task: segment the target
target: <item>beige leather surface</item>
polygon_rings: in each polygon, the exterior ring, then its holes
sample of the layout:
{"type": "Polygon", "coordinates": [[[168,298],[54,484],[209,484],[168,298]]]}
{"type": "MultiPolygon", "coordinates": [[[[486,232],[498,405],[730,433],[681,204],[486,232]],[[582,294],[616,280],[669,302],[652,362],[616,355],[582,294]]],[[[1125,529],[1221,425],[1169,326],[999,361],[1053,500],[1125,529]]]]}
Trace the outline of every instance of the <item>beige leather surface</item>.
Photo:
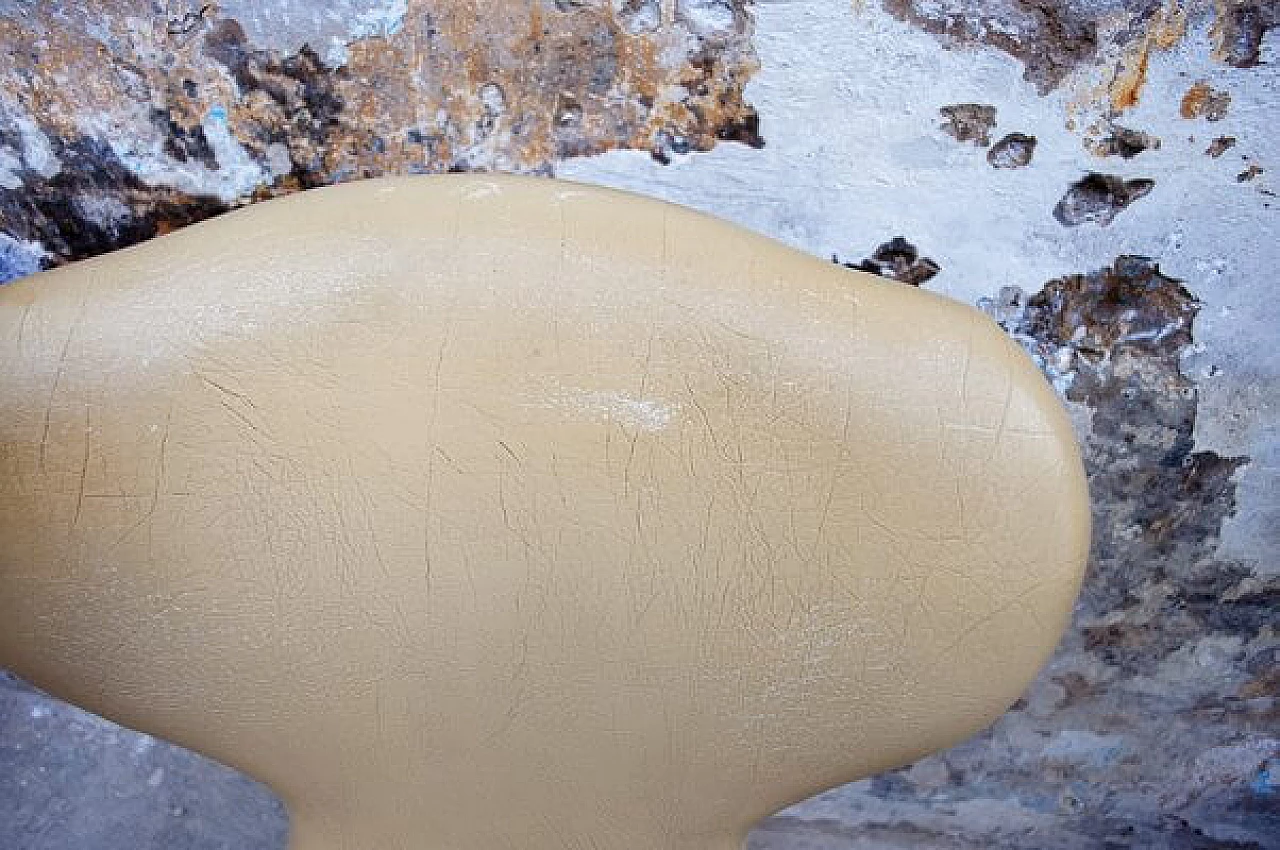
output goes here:
{"type": "Polygon", "coordinates": [[[291,806],[296,850],[656,850],[736,848],[753,821],[824,788],[908,762],[978,731],[1014,700],[1048,655],[1067,620],[1087,551],[1088,523],[1082,470],[1066,416],[1030,361],[987,319],[960,304],[830,265],[699,214],[636,197],[554,181],[484,176],[363,182],[265,203],[116,254],[0,289],[0,665],[111,719],[185,744],[269,782],[291,806]]]}

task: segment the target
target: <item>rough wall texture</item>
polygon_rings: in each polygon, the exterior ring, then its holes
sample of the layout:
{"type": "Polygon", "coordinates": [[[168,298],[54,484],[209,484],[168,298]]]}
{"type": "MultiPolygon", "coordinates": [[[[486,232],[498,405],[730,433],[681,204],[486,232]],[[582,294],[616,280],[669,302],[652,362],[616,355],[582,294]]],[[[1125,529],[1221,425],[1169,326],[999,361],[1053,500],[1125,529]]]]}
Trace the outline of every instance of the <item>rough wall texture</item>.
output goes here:
{"type": "MultiPolygon", "coordinates": [[[[1280,416],[1280,300],[1274,298],[1277,71],[1276,0],[756,0],[293,0],[0,2],[0,277],[114,249],[254,199],[361,176],[459,168],[552,173],[634,189],[700,207],[817,253],[983,306],[1036,358],[1074,413],[1095,498],[1093,563],[1071,629],[1044,674],[992,729],[950,752],[819,797],[769,820],[752,838],[752,848],[1280,848],[1280,416]]],[[[26,848],[277,846],[280,814],[261,790],[22,690],[0,683],[0,846],[26,848]]]]}
{"type": "Polygon", "coordinates": [[[649,150],[657,157],[709,148],[722,139],[761,145],[754,113],[741,94],[754,68],[750,18],[741,2],[697,0],[672,4],[648,0],[382,0],[378,2],[278,3],[102,0],[85,3],[8,2],[0,4],[0,42],[6,57],[0,88],[0,228],[47,266],[120,247],[247,202],[320,185],[385,174],[487,169],[546,173],[557,159],[623,147],[649,150]]]}

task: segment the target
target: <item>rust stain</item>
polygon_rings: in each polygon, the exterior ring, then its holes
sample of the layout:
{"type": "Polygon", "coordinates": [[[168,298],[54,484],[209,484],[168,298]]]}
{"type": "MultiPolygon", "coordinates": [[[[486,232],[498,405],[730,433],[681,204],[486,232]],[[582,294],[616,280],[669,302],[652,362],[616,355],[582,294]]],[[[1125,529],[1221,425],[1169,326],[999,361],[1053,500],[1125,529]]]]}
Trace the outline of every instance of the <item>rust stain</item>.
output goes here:
{"type": "Polygon", "coordinates": [[[1191,86],[1184,95],[1181,101],[1179,111],[1182,118],[1191,120],[1203,117],[1210,121],[1221,120],[1227,113],[1232,98],[1228,92],[1214,89],[1206,80],[1200,80],[1191,86]]]}
{"type": "Polygon", "coordinates": [[[1154,51],[1166,51],[1172,49],[1185,37],[1188,20],[1186,11],[1178,0],[1171,0],[1150,18],[1143,33],[1132,41],[1117,62],[1115,72],[1108,88],[1111,108],[1116,115],[1122,113],[1138,105],[1147,80],[1151,56],[1154,51]]]}
{"type": "Polygon", "coordinates": [[[1128,11],[1120,10],[1097,17],[1099,50],[1088,70],[1075,76],[1066,108],[1068,129],[1074,129],[1078,126],[1092,127],[1096,119],[1111,120],[1131,110],[1140,103],[1147,84],[1152,58],[1159,53],[1174,49],[1186,38],[1189,22],[1188,7],[1180,0],[1167,0],[1163,3],[1128,4],[1128,11]]]}
{"type": "Polygon", "coordinates": [[[1183,40],[1186,34],[1188,23],[1188,16],[1186,11],[1178,0],[1172,0],[1155,22],[1150,32],[1153,45],[1160,50],[1170,50],[1183,40]]]}
{"type": "Polygon", "coordinates": [[[1134,56],[1122,61],[1110,88],[1110,99],[1113,110],[1119,114],[1137,105],[1146,82],[1149,64],[1151,40],[1142,40],[1134,56]]]}

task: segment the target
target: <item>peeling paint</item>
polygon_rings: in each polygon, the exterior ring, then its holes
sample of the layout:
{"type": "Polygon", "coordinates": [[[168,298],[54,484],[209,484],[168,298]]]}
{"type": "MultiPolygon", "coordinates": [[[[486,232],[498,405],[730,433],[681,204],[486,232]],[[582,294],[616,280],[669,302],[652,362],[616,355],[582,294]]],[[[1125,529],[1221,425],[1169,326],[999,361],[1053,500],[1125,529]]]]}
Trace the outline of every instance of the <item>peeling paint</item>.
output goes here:
{"type": "Polygon", "coordinates": [[[930,257],[920,256],[917,248],[900,235],[876,248],[871,257],[857,263],[840,261],[838,256],[833,255],[832,262],[848,268],[866,272],[898,281],[913,286],[919,286],[935,277],[941,270],[941,266],[930,257]]]}
{"type": "Polygon", "coordinates": [[[1034,136],[1015,132],[1002,137],[988,152],[987,159],[991,167],[1005,169],[1026,167],[1033,158],[1037,140],[1034,136]]]}
{"type": "Polygon", "coordinates": [[[1124,159],[1130,159],[1146,151],[1158,149],[1162,143],[1160,139],[1152,134],[1113,123],[1108,121],[1105,126],[1105,135],[1100,137],[1086,136],[1084,143],[1086,148],[1097,157],[1119,156],[1124,159]]]}
{"type": "Polygon", "coordinates": [[[1236,181],[1241,183],[1251,181],[1264,173],[1266,169],[1255,163],[1250,163],[1244,170],[1237,174],[1236,181]]]}
{"type": "Polygon", "coordinates": [[[1214,139],[1204,153],[1213,158],[1217,158],[1236,145],[1238,141],[1235,137],[1229,136],[1221,136],[1214,139]]]}
{"type": "Polygon", "coordinates": [[[939,112],[945,120],[940,126],[944,132],[961,142],[971,142],[978,147],[987,147],[990,143],[990,131],[997,123],[997,110],[992,105],[975,103],[960,103],[940,107],[939,112]]]}
{"type": "Polygon", "coordinates": [[[1118,214],[1135,201],[1148,195],[1155,186],[1155,181],[1148,179],[1125,180],[1117,176],[1092,172],[1073,183],[1054,209],[1054,217],[1063,225],[1072,227],[1087,223],[1094,223],[1103,227],[1109,226],[1118,214]]]}

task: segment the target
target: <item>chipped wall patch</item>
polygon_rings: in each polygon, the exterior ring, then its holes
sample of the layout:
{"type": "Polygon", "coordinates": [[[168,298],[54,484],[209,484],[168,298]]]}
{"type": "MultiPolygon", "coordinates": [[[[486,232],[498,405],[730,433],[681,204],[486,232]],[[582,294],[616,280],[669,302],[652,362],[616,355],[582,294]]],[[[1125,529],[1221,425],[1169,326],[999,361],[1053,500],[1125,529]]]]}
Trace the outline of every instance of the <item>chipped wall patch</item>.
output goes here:
{"type": "Polygon", "coordinates": [[[1264,173],[1265,169],[1256,163],[1250,163],[1245,169],[1237,174],[1236,181],[1240,183],[1248,182],[1253,180],[1264,173]]]}
{"type": "Polygon", "coordinates": [[[1091,172],[1073,183],[1053,210],[1054,219],[1065,226],[1072,227],[1087,223],[1093,223],[1103,227],[1109,226],[1118,214],[1135,201],[1148,195],[1155,186],[1155,180],[1143,179],[1124,180],[1118,176],[1091,172]]]}
{"type": "Polygon", "coordinates": [[[1214,139],[1206,149],[1205,154],[1213,158],[1217,158],[1236,145],[1238,141],[1235,137],[1229,136],[1221,136],[1214,139]]]}
{"type": "Polygon", "coordinates": [[[1130,159],[1146,151],[1159,149],[1162,143],[1160,139],[1149,133],[1119,125],[1108,121],[1104,127],[1099,129],[1097,135],[1087,135],[1084,140],[1085,147],[1096,156],[1101,157],[1117,156],[1126,159],[1130,159]]]}
{"type": "Polygon", "coordinates": [[[836,254],[832,256],[832,262],[854,270],[862,271],[888,278],[913,286],[919,286],[935,277],[941,270],[941,266],[931,258],[920,256],[917,248],[900,235],[878,246],[871,257],[858,262],[841,262],[836,254]]]}
{"type": "Polygon", "coordinates": [[[1037,143],[1036,137],[1022,133],[1015,132],[1006,135],[996,142],[988,152],[987,161],[993,167],[999,169],[1009,169],[1026,167],[1032,161],[1037,143]]]}
{"type": "Polygon", "coordinates": [[[988,104],[972,103],[959,103],[940,107],[939,112],[944,119],[940,126],[943,132],[962,142],[971,142],[978,147],[987,147],[990,143],[990,131],[996,124],[996,108],[988,104]]]}

